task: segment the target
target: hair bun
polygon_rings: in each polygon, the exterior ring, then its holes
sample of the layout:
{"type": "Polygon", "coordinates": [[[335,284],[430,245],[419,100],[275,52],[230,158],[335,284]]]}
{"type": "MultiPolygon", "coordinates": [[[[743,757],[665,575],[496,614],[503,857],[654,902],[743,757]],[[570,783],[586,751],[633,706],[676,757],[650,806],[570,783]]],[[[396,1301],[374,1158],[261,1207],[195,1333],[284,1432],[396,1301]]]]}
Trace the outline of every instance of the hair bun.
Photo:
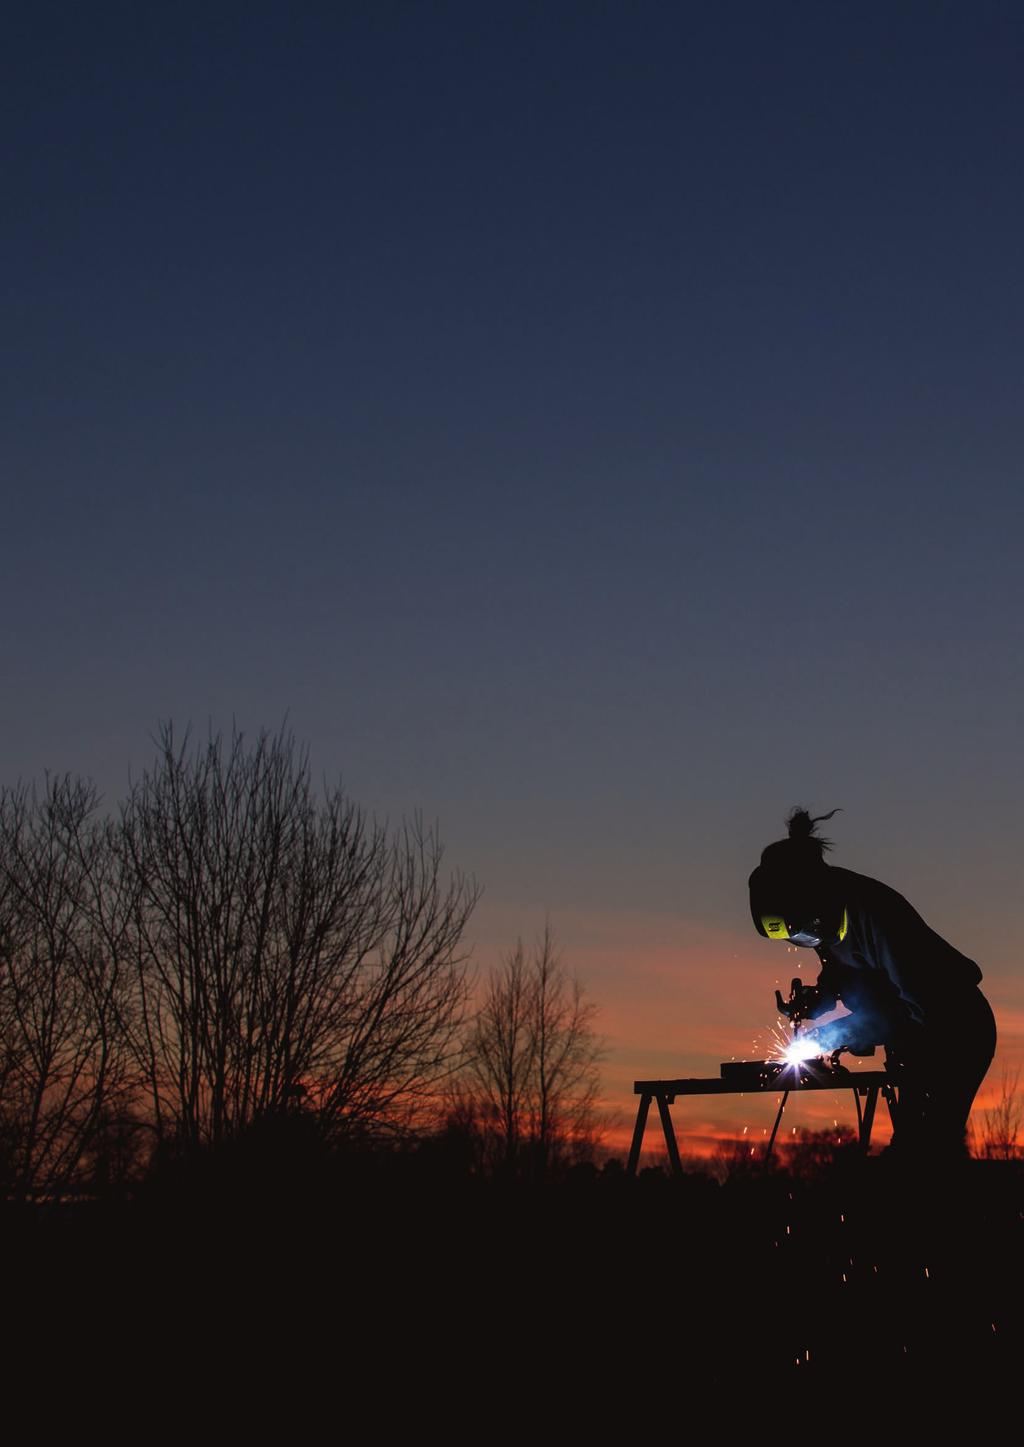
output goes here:
{"type": "Polygon", "coordinates": [[[814,831],[814,822],[807,810],[798,808],[793,810],[787,818],[788,837],[792,839],[802,839],[812,836],[814,831]]]}
{"type": "Polygon", "coordinates": [[[812,817],[807,809],[797,806],[790,813],[786,820],[789,840],[801,840],[814,839],[825,849],[831,848],[830,842],[816,836],[816,825],[831,818],[841,809],[837,808],[820,816],[812,817]]]}

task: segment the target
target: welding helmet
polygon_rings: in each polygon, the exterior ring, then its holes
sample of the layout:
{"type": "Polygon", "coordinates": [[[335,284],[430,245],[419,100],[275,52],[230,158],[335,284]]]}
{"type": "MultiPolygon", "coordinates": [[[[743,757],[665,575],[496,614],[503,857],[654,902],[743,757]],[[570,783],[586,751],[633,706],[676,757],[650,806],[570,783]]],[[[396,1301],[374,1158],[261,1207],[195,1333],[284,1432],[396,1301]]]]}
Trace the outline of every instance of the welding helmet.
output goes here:
{"type": "Polygon", "coordinates": [[[845,939],[849,926],[848,915],[845,906],[838,915],[832,912],[811,916],[787,915],[771,910],[767,911],[754,921],[759,933],[770,939],[785,940],[798,946],[813,948],[836,943],[845,939]]]}
{"type": "Polygon", "coordinates": [[[750,905],[753,924],[762,937],[811,948],[837,943],[845,938],[849,927],[848,913],[841,900],[837,899],[830,879],[828,866],[821,864],[806,873],[783,872],[760,866],[750,876],[750,905]]]}

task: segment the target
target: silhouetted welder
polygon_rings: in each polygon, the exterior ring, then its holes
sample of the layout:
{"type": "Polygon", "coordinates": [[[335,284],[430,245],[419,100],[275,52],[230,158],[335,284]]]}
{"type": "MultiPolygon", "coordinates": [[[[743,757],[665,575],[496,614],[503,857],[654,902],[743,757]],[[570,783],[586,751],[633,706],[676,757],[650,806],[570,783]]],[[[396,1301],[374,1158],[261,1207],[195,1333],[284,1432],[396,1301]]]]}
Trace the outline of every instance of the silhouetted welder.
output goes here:
{"type": "Polygon", "coordinates": [[[816,834],[816,826],[838,811],[812,819],[806,810],[794,809],[787,820],[789,837],[767,846],[749,881],[752,919],[760,935],[814,950],[822,964],[815,993],[803,1010],[804,1018],[817,1018],[842,1003],[852,1014],[813,1030],[823,1051],[844,1047],[860,1052],[883,1043],[887,1068],[900,1072],[899,1107],[891,1151],[896,1155],[942,1157],[964,1156],[966,1124],[971,1105],[995,1051],[996,1027],[989,1003],[979,989],[981,969],[932,930],[904,897],[885,884],[855,872],[826,864],[823,856],[832,844],[816,834]]]}

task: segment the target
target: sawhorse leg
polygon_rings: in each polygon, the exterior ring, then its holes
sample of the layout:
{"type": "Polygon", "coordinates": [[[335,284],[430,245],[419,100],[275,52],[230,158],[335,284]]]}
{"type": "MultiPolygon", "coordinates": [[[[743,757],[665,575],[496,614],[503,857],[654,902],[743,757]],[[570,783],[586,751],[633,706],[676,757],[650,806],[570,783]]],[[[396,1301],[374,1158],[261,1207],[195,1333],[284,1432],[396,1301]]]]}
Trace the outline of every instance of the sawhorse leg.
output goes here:
{"type": "Polygon", "coordinates": [[[627,1175],[635,1176],[652,1097],[650,1094],[643,1094],[640,1101],[627,1164],[627,1175]]]}
{"type": "Polygon", "coordinates": [[[879,1090],[878,1086],[855,1087],[853,1092],[858,1121],[858,1134],[860,1148],[864,1154],[868,1154],[879,1090]],[[862,1110],[861,1103],[861,1094],[865,1095],[865,1102],[862,1110]]]}
{"type": "MultiPolygon", "coordinates": [[[[658,1092],[656,1096],[659,1113],[673,1176],[683,1175],[677,1143],[669,1109],[670,1101],[675,1098],[658,1092]]],[[[648,1117],[652,1094],[643,1094],[640,1101],[627,1164],[627,1175],[635,1177],[648,1117]]]]}
{"type": "Polygon", "coordinates": [[[677,1143],[669,1110],[669,1098],[660,1093],[657,1098],[661,1122],[672,1169],[672,1174],[678,1177],[682,1175],[682,1170],[677,1143]]]}
{"type": "Polygon", "coordinates": [[[880,1089],[886,1102],[892,1126],[895,1132],[898,1112],[898,1096],[895,1084],[887,1082],[880,1087],[876,1085],[865,1088],[853,1089],[857,1111],[859,1130],[859,1140],[862,1151],[867,1155],[870,1145],[872,1127],[880,1089]],[[862,1114],[860,1100],[861,1093],[866,1097],[862,1114]]]}
{"type": "Polygon", "coordinates": [[[782,1096],[764,1158],[765,1164],[771,1158],[778,1130],[786,1104],[788,1100],[789,1091],[785,1091],[782,1096]]]}
{"type": "Polygon", "coordinates": [[[888,1083],[882,1086],[882,1092],[887,1105],[894,1133],[897,1129],[898,1117],[898,1104],[899,1106],[897,1087],[893,1084],[888,1083]]]}

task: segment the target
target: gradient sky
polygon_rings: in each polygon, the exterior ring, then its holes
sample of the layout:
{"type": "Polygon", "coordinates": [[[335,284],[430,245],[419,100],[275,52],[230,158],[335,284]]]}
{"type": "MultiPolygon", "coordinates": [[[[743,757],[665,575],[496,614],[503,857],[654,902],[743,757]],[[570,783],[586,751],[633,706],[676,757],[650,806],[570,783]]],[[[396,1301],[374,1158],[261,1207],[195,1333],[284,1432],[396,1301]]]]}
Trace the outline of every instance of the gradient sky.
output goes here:
{"type": "MultiPolygon", "coordinates": [[[[749,926],[745,878],[793,803],[833,808],[834,862],[887,880],[982,968],[1002,1031],[998,1068],[1024,1059],[1020,853],[1022,412],[1024,15],[1015,3],[387,3],[28,4],[7,10],[4,41],[3,405],[2,783],[63,768],[93,776],[113,802],[151,755],[158,720],[254,730],[287,719],[320,770],[377,813],[437,818],[451,861],[485,885],[471,937],[481,971],[549,920],[603,1014],[609,1103],[630,1114],[633,1076],[712,1073],[774,1022],[770,990],[793,971],[749,926]]],[[[747,1103],[710,1102],[693,1122],[708,1134],[735,1127],[747,1103]]]]}

